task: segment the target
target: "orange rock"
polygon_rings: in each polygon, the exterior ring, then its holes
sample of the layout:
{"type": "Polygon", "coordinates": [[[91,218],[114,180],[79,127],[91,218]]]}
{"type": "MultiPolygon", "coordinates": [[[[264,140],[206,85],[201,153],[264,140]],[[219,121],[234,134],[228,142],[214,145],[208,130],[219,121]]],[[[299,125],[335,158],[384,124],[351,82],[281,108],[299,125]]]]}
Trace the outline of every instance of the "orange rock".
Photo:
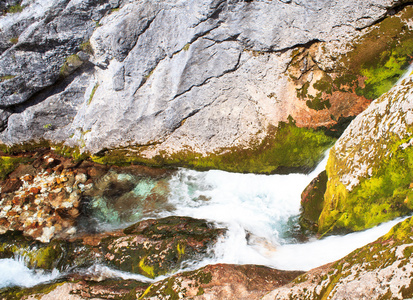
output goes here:
{"type": "Polygon", "coordinates": [[[30,188],[29,192],[35,195],[40,193],[40,188],[38,187],[33,187],[31,188],[30,188]]]}

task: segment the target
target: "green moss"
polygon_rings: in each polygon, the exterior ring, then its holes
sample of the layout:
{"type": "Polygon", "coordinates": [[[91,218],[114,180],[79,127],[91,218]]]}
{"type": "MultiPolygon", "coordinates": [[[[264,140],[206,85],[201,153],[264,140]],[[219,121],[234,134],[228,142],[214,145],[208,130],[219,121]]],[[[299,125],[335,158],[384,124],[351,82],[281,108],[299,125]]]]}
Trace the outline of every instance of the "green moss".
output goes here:
{"type": "Polygon", "coordinates": [[[74,54],[70,56],[66,58],[66,59],[60,70],[60,75],[61,77],[65,77],[69,75],[75,70],[83,64],[82,60],[80,59],[78,55],[74,54]]]}
{"type": "Polygon", "coordinates": [[[76,147],[72,147],[62,144],[64,143],[60,143],[60,144],[55,145],[54,144],[53,149],[56,153],[65,157],[72,157],[75,162],[79,162],[85,160],[90,157],[90,153],[86,151],[80,151],[79,147],[75,146],[76,147]]]}
{"type": "Polygon", "coordinates": [[[19,40],[18,41],[18,37],[12,37],[11,39],[10,37],[10,41],[9,39],[10,43],[15,44],[17,44],[19,40]]]}
{"type": "Polygon", "coordinates": [[[330,76],[326,75],[324,77],[314,83],[313,86],[316,89],[320,91],[328,94],[332,94],[332,80],[330,76]]]}
{"type": "Polygon", "coordinates": [[[0,82],[1,82],[12,79],[16,77],[15,75],[5,75],[0,77],[0,82]]]}
{"type": "Polygon", "coordinates": [[[11,6],[5,11],[8,13],[16,13],[21,12],[24,8],[25,7],[20,4],[22,3],[18,3],[18,4],[11,6]]]}
{"type": "Polygon", "coordinates": [[[159,155],[151,159],[144,159],[138,155],[134,156],[127,150],[120,149],[113,151],[109,151],[101,156],[92,156],[92,160],[99,163],[107,164],[140,163],[146,164],[157,167],[172,166],[172,167],[181,166],[188,167],[200,170],[219,169],[233,172],[248,173],[246,172],[271,174],[272,173],[284,173],[294,171],[309,171],[313,169],[322,157],[323,153],[333,144],[334,139],[328,137],[322,132],[311,129],[298,127],[292,122],[288,123],[280,123],[279,127],[270,129],[269,135],[260,143],[252,143],[250,147],[246,149],[236,147],[228,148],[206,156],[189,151],[183,151],[169,155],[165,153],[159,155]]]}
{"type": "Polygon", "coordinates": [[[95,54],[94,53],[93,49],[91,45],[90,41],[87,41],[85,42],[81,44],[80,43],[79,49],[91,55],[95,54]]]}
{"type": "Polygon", "coordinates": [[[369,178],[361,179],[360,183],[350,192],[345,187],[340,181],[336,171],[341,169],[340,163],[332,152],[326,168],[329,177],[329,181],[325,197],[324,208],[319,220],[319,232],[324,233],[334,229],[362,230],[406,214],[411,213],[413,206],[413,195],[409,184],[413,182],[413,150],[410,146],[404,150],[398,146],[404,141],[400,141],[396,143],[389,143],[393,149],[392,154],[385,158],[381,158],[380,166],[369,178]]]}
{"type": "MultiPolygon", "coordinates": [[[[323,100],[323,98],[321,93],[318,93],[316,97],[311,100],[307,100],[306,103],[307,107],[308,107],[315,110],[320,110],[329,109],[331,106],[329,99],[323,100]]],[[[310,98],[312,98],[311,96],[310,98]]]]}
{"type": "Polygon", "coordinates": [[[142,271],[144,275],[150,278],[155,278],[155,276],[154,267],[152,266],[146,265],[145,262],[146,257],[143,257],[139,262],[139,266],[142,271]]]}
{"type": "Polygon", "coordinates": [[[189,50],[190,45],[188,42],[182,49],[182,50],[187,51],[189,50]]]}
{"type": "Polygon", "coordinates": [[[359,40],[354,43],[353,48],[342,60],[347,69],[348,74],[352,75],[361,76],[365,78],[364,86],[362,85],[357,88],[358,94],[370,99],[378,98],[382,94],[388,91],[404,72],[410,62],[413,51],[413,33],[406,24],[404,20],[410,19],[413,15],[413,8],[407,5],[402,12],[394,16],[388,17],[378,24],[367,34],[359,40]]]}
{"type": "Polygon", "coordinates": [[[4,180],[8,175],[12,172],[21,164],[29,162],[31,160],[28,158],[22,157],[4,156],[0,156],[0,179],[4,180]]]}
{"type": "Polygon", "coordinates": [[[41,284],[31,288],[26,288],[16,287],[10,288],[0,289],[0,296],[2,299],[15,300],[23,299],[24,297],[36,295],[44,295],[48,294],[54,290],[59,286],[63,285],[65,283],[63,282],[58,282],[56,283],[51,283],[41,284]]]}
{"type": "Polygon", "coordinates": [[[305,82],[302,86],[301,88],[296,89],[297,91],[297,98],[303,99],[307,97],[309,86],[310,88],[310,84],[309,82],[305,82]]]}
{"type": "Polygon", "coordinates": [[[87,103],[87,105],[91,105],[90,104],[93,99],[94,95],[96,91],[99,86],[99,83],[96,83],[93,88],[89,97],[89,99],[87,103]]]}

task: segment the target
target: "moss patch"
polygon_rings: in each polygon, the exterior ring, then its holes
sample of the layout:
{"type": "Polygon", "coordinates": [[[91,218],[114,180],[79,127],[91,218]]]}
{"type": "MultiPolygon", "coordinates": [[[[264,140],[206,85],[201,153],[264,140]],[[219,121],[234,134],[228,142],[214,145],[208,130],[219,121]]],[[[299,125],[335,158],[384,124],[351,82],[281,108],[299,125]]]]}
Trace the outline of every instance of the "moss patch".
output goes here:
{"type": "MultiPolygon", "coordinates": [[[[413,151],[412,147],[408,147],[404,150],[399,146],[405,141],[401,140],[390,144],[392,148],[391,154],[384,158],[376,158],[381,160],[379,168],[368,178],[362,179],[358,185],[350,192],[346,188],[341,182],[337,172],[345,162],[338,161],[333,151],[330,155],[326,169],[329,177],[329,182],[325,196],[324,208],[319,220],[319,232],[323,233],[338,229],[359,230],[372,227],[381,223],[409,213],[413,210],[413,191],[411,187],[413,180],[413,151]]],[[[383,145],[388,145],[388,142],[383,142],[383,145]]]]}
{"type": "Polygon", "coordinates": [[[70,56],[66,58],[66,59],[60,70],[60,75],[61,77],[65,77],[69,75],[73,72],[83,64],[82,60],[80,59],[78,55],[74,54],[70,56]]]}
{"type": "Polygon", "coordinates": [[[413,7],[407,6],[403,11],[396,15],[387,18],[378,24],[366,35],[354,43],[353,48],[342,60],[348,68],[349,74],[365,77],[364,86],[358,86],[357,93],[371,99],[379,98],[378,97],[389,90],[405,71],[408,66],[411,62],[411,58],[413,54],[413,33],[405,22],[413,17],[413,7]]]}
{"type": "Polygon", "coordinates": [[[128,156],[128,150],[121,150],[109,151],[101,156],[92,156],[92,160],[96,162],[105,164],[142,163],[160,167],[163,166],[181,166],[188,167],[200,170],[219,169],[234,172],[247,173],[247,172],[268,174],[275,173],[284,173],[294,171],[301,171],[308,172],[314,168],[322,157],[323,153],[334,143],[334,139],[326,136],[322,131],[317,131],[310,129],[297,127],[291,120],[289,123],[281,123],[279,127],[270,129],[270,134],[259,144],[252,144],[250,148],[244,149],[235,147],[221,150],[206,156],[189,151],[183,151],[174,154],[168,155],[164,153],[151,159],[144,159],[138,155],[134,156],[128,156]]]}
{"type": "Polygon", "coordinates": [[[99,86],[99,83],[96,83],[93,88],[89,97],[89,99],[87,103],[87,105],[91,105],[90,104],[92,101],[96,91],[99,86]]]}
{"type": "Polygon", "coordinates": [[[0,156],[0,179],[4,180],[8,175],[12,172],[21,164],[26,163],[30,161],[30,159],[25,157],[21,157],[17,156],[18,157],[8,156],[0,156]]]}

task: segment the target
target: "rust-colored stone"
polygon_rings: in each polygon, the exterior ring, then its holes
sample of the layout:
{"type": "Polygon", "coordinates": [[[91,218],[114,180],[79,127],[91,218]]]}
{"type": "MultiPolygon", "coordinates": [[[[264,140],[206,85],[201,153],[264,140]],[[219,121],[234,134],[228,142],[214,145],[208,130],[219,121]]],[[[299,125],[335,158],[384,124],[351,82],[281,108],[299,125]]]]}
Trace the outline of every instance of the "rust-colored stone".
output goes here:
{"type": "Polygon", "coordinates": [[[35,195],[40,193],[40,188],[38,187],[33,187],[31,188],[30,188],[29,192],[35,195]]]}

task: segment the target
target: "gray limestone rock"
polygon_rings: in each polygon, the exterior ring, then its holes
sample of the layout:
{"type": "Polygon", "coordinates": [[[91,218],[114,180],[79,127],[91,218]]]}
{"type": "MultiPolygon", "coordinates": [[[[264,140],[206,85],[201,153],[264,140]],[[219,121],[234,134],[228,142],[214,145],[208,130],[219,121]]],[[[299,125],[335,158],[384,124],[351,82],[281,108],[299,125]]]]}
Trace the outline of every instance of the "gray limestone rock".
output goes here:
{"type": "MultiPolygon", "coordinates": [[[[2,118],[0,141],[9,144],[43,138],[78,146],[93,153],[106,148],[134,145],[153,145],[142,154],[150,157],[162,150],[177,151],[188,148],[201,153],[211,152],[236,145],[245,146],[252,140],[263,139],[269,125],[277,125],[295,111],[308,109],[296,98],[296,91],[285,72],[291,60],[291,49],[321,41],[329,47],[345,53],[346,42],[360,35],[364,28],[383,18],[389,9],[401,4],[403,0],[335,1],[313,0],[274,1],[198,0],[133,1],[61,0],[29,0],[22,12],[12,14],[8,13],[0,17],[0,108],[9,108],[12,115],[2,118]],[[45,130],[44,125],[53,124],[45,130]],[[72,81],[65,85],[62,81],[72,81]]],[[[320,65],[329,65],[328,59],[320,58],[320,65]]]]}

